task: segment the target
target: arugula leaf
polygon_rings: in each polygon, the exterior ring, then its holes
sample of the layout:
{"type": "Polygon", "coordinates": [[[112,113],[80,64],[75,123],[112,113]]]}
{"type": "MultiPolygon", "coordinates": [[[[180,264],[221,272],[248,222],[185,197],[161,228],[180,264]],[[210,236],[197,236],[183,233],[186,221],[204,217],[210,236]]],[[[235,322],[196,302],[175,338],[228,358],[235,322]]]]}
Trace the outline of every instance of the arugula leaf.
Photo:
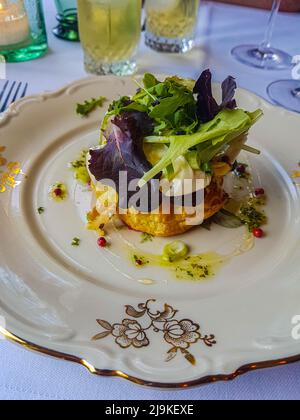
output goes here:
{"type": "Polygon", "coordinates": [[[146,73],[144,76],[143,81],[145,88],[148,89],[152,88],[160,83],[155,77],[155,76],[149,73],[146,73]]]}
{"type": "Polygon", "coordinates": [[[151,118],[162,120],[167,117],[172,115],[180,108],[186,105],[194,100],[193,95],[189,93],[182,92],[178,92],[171,97],[166,98],[161,100],[159,104],[156,106],[154,108],[149,114],[151,118]]]}
{"type": "Polygon", "coordinates": [[[102,107],[107,98],[100,96],[102,97],[96,98],[98,99],[92,98],[91,100],[87,101],[86,101],[82,104],[77,104],[76,111],[77,114],[82,116],[85,117],[86,117],[93,111],[97,108],[102,107]]]}
{"type": "Polygon", "coordinates": [[[193,91],[195,84],[195,80],[189,79],[183,79],[177,76],[167,77],[166,81],[176,82],[178,84],[183,86],[188,89],[188,90],[193,91]]]}
{"type": "Polygon", "coordinates": [[[185,155],[185,157],[190,166],[193,170],[200,170],[201,168],[201,162],[199,158],[199,154],[197,150],[189,150],[185,155]]]}
{"type": "Polygon", "coordinates": [[[252,114],[239,109],[235,110],[226,110],[222,111],[211,121],[201,125],[197,133],[190,135],[185,135],[165,137],[154,137],[146,138],[144,142],[170,144],[169,148],[161,160],[147,173],[142,178],[141,185],[156,176],[180,156],[184,154],[189,150],[196,146],[201,145],[208,148],[207,153],[214,156],[220,148],[240,135],[247,132],[256,120],[262,115],[262,110],[252,114]]]}
{"type": "MultiPolygon", "coordinates": [[[[248,130],[245,130],[243,126],[240,130],[236,131],[229,132],[223,139],[219,138],[218,141],[216,140],[211,143],[206,142],[197,146],[198,159],[204,164],[209,163],[215,156],[221,152],[227,144],[229,144],[240,136],[247,133],[248,130]]],[[[253,126],[257,120],[262,116],[262,112],[263,111],[259,110],[253,113],[246,113],[250,117],[252,121],[253,126]]]]}

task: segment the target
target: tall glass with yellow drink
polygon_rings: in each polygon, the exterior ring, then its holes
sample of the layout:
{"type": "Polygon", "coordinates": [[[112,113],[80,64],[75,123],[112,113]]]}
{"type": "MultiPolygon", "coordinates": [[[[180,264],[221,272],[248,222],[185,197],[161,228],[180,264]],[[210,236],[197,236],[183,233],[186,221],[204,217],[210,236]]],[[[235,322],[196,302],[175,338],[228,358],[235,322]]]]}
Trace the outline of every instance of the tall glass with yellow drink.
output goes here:
{"type": "Polygon", "coordinates": [[[176,53],[189,51],[194,45],[195,34],[199,9],[200,0],[146,0],[147,27],[146,28],[146,44],[157,51],[172,52],[176,53]]]}
{"type": "Polygon", "coordinates": [[[141,6],[142,0],[78,0],[78,12],[80,36],[85,55],[85,66],[87,71],[94,74],[107,75],[105,74],[126,75],[133,74],[136,69],[136,60],[135,58],[141,34],[141,6]]]}

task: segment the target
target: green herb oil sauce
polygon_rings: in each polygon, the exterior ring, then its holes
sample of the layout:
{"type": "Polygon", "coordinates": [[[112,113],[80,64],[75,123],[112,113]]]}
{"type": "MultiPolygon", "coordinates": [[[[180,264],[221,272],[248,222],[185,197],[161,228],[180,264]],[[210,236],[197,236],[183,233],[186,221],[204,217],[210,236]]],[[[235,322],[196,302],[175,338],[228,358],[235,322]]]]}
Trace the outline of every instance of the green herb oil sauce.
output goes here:
{"type": "Polygon", "coordinates": [[[161,267],[170,271],[177,280],[202,281],[213,278],[225,264],[229,262],[234,258],[242,255],[250,251],[254,246],[254,237],[245,228],[245,232],[240,242],[232,252],[227,255],[223,255],[216,252],[209,252],[198,254],[192,254],[182,259],[175,261],[167,261],[163,256],[150,253],[147,253],[135,248],[130,249],[129,257],[133,264],[139,269],[150,267],[161,267]]]}

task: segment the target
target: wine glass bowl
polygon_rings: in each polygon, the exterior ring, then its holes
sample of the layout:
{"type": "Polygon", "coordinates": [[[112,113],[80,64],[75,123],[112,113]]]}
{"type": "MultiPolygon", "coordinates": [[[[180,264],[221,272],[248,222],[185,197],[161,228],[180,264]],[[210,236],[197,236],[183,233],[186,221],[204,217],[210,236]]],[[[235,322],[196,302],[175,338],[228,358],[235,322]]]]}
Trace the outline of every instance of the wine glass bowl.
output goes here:
{"type": "Polygon", "coordinates": [[[281,4],[281,0],[273,0],[273,5],[266,32],[264,41],[259,45],[242,45],[235,47],[232,51],[232,55],[240,62],[249,66],[262,69],[271,70],[282,70],[292,68],[292,57],[287,53],[271,46],[272,37],[276,20],[281,4]]]}
{"type": "Polygon", "coordinates": [[[232,55],[239,61],[244,64],[257,68],[269,70],[283,70],[288,69],[292,67],[292,58],[289,54],[277,49],[273,48],[263,48],[259,46],[255,45],[242,45],[237,47],[232,50],[232,55]]]}
{"type": "Polygon", "coordinates": [[[281,80],[274,82],[270,84],[267,90],[270,97],[275,104],[295,112],[300,112],[300,80],[281,80]]]}

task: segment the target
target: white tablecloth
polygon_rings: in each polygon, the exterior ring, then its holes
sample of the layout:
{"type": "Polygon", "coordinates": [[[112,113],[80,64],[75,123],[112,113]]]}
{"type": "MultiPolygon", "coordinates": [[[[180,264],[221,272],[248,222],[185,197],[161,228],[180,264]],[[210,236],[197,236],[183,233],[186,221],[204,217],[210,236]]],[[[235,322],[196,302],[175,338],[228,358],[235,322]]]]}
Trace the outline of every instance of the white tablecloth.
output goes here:
{"type": "MultiPolygon", "coordinates": [[[[119,379],[109,379],[91,376],[81,367],[67,362],[59,361],[28,352],[2,340],[0,344],[0,399],[108,399],[113,400],[128,399],[165,400],[204,399],[300,399],[300,364],[293,365],[249,374],[231,383],[221,383],[197,389],[173,392],[162,392],[141,388],[119,379]]],[[[194,51],[185,56],[173,56],[154,53],[142,45],[139,56],[140,72],[148,71],[183,75],[196,77],[204,68],[212,68],[216,80],[220,81],[229,74],[236,76],[240,86],[246,88],[266,97],[266,87],[271,81],[291,77],[291,71],[277,72],[261,71],[244,66],[234,61],[230,54],[231,48],[240,43],[258,43],[262,38],[268,16],[266,12],[230,6],[209,3],[202,5],[201,15],[199,23],[198,46],[194,51]]],[[[56,89],[73,80],[86,76],[83,69],[82,56],[80,45],[57,40],[51,35],[51,29],[55,23],[54,1],[44,0],[49,37],[50,51],[46,57],[33,62],[7,65],[7,77],[12,80],[22,80],[28,82],[30,93],[56,89]]],[[[300,15],[292,15],[280,14],[273,43],[294,55],[300,54],[300,15]]]]}

